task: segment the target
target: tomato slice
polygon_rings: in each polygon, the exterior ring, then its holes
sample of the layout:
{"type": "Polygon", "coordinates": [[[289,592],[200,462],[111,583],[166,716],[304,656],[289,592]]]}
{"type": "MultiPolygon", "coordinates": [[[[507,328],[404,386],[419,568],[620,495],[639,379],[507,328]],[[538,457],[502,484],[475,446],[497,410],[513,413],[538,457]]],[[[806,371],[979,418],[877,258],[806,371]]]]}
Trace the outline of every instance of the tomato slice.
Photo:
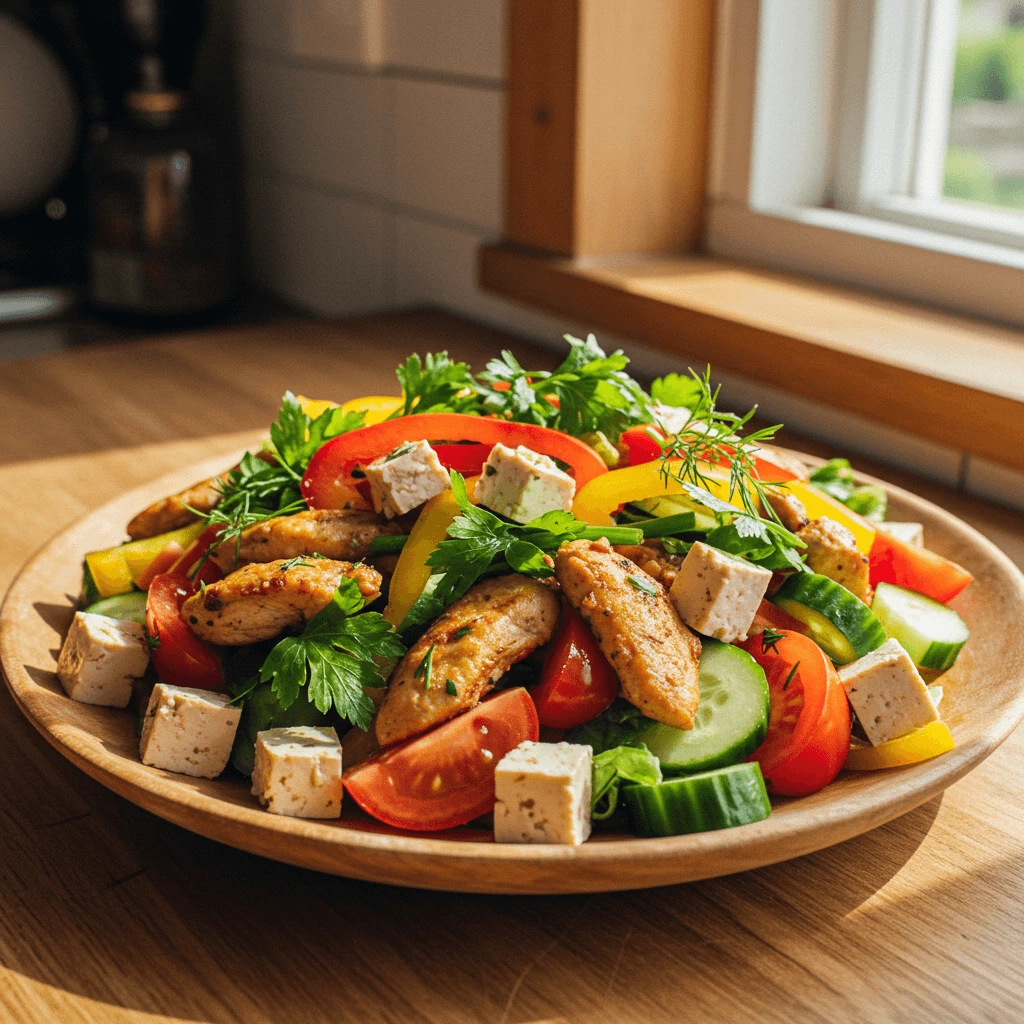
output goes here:
{"type": "Polygon", "coordinates": [[[568,465],[574,474],[578,490],[608,469],[596,451],[582,441],[556,430],[532,424],[516,423],[492,418],[452,413],[426,413],[401,418],[358,429],[331,439],[313,455],[301,484],[301,493],[311,508],[336,508],[341,493],[352,486],[351,472],[356,465],[369,463],[405,442],[419,440],[470,441],[491,447],[500,441],[510,447],[523,445],[539,453],[548,455],[568,465]]]}
{"type": "Polygon", "coordinates": [[[540,683],[533,693],[540,725],[560,729],[568,729],[581,725],[600,714],[614,701],[619,691],[619,682],[615,672],[577,611],[563,602],[562,623],[544,663],[540,683]]]}
{"type": "Polygon", "coordinates": [[[751,637],[741,645],[764,669],[769,685],[771,710],[768,731],[764,742],[748,759],[759,762],[769,792],[779,795],[802,796],[818,791],[834,779],[843,766],[850,748],[851,715],[845,692],[832,663],[812,639],[794,631],[783,631],[783,638],[766,644],[761,636],[751,637]]]}
{"type": "Polygon", "coordinates": [[[175,575],[191,581],[195,588],[201,583],[211,584],[223,578],[223,573],[215,562],[211,559],[206,560],[195,576],[189,576],[196,564],[211,546],[216,544],[221,527],[214,525],[208,527],[167,571],[171,575],[175,575]]]}
{"type": "Polygon", "coordinates": [[[535,705],[525,689],[518,688],[505,691],[425,734],[378,753],[343,773],[344,786],[359,806],[376,819],[394,827],[420,831],[435,831],[462,825],[494,809],[494,769],[503,756],[526,740],[538,740],[539,727],[535,705]]]}
{"type": "Polygon", "coordinates": [[[909,545],[882,530],[877,530],[869,555],[869,576],[872,586],[882,582],[894,584],[923,594],[944,604],[951,600],[972,582],[973,575],[960,566],[927,549],[909,545]]]}
{"type": "Polygon", "coordinates": [[[199,589],[198,582],[188,580],[186,576],[167,573],[155,577],[150,586],[147,597],[146,626],[148,635],[160,641],[151,653],[153,665],[162,682],[172,685],[214,690],[223,689],[224,684],[220,656],[212,647],[196,637],[182,618],[180,610],[185,600],[199,589]]]}
{"type": "Polygon", "coordinates": [[[184,552],[182,545],[176,541],[171,541],[164,548],[135,580],[136,586],[141,590],[148,590],[153,579],[158,575],[167,573],[180,559],[184,552]]]}

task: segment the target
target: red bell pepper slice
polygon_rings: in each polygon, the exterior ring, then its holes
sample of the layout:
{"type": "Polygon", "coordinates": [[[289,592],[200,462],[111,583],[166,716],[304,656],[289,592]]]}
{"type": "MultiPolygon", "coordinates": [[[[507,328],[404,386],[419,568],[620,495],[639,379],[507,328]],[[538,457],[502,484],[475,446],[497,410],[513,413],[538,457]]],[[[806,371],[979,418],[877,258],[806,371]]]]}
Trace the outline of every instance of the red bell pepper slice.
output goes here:
{"type": "Polygon", "coordinates": [[[577,490],[608,469],[601,458],[588,444],[561,432],[541,426],[455,413],[427,413],[387,421],[355,430],[332,439],[320,448],[312,458],[301,483],[301,493],[311,508],[335,508],[340,497],[353,486],[351,474],[356,465],[369,463],[406,442],[419,440],[472,441],[490,447],[499,442],[511,447],[521,445],[565,463],[575,476],[577,490]]]}
{"type": "Polygon", "coordinates": [[[944,604],[951,600],[973,581],[972,574],[957,564],[927,549],[909,545],[880,529],[876,534],[869,555],[869,578],[873,587],[881,582],[894,584],[925,595],[944,604]]]}
{"type": "Polygon", "coordinates": [[[432,444],[434,450],[443,466],[448,469],[457,471],[465,477],[480,475],[484,464],[489,456],[492,446],[478,443],[462,444],[452,443],[432,444]]]}

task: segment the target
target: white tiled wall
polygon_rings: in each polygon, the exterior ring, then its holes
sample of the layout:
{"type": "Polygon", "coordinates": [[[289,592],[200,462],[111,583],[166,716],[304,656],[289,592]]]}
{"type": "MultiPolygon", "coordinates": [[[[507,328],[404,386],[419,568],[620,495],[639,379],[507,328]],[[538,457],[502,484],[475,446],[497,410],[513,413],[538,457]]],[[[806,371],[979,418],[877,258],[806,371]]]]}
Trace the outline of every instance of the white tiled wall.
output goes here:
{"type": "MultiPolygon", "coordinates": [[[[551,344],[564,332],[585,330],[480,292],[476,284],[476,253],[480,243],[500,235],[503,186],[503,141],[505,0],[234,0],[247,184],[251,276],[268,289],[308,311],[333,317],[430,303],[551,344]]],[[[860,453],[916,471],[949,484],[961,482],[975,493],[1024,508],[1024,476],[758,383],[724,375],[722,397],[736,408],[758,403],[766,415],[860,453]]],[[[678,367],[675,360],[605,336],[609,348],[624,344],[641,370],[653,374],[678,367]]]]}

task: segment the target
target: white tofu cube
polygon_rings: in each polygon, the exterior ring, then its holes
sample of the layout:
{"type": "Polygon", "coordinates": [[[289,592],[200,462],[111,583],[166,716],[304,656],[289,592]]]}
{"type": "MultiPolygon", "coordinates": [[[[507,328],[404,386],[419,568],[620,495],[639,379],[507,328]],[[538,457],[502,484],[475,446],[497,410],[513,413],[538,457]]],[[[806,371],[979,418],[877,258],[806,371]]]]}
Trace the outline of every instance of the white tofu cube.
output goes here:
{"type": "Polygon", "coordinates": [[[694,543],[681,565],[670,590],[670,597],[683,622],[698,632],[725,642],[741,641],[745,639],[771,578],[771,572],[698,541],[694,543]]]}
{"type": "Polygon", "coordinates": [[[240,707],[229,705],[230,695],[210,691],[158,683],[154,688],[144,717],[140,748],[142,763],[165,770],[195,777],[214,778],[222,772],[228,763],[241,713],[240,707]]]}
{"type": "Polygon", "coordinates": [[[407,513],[450,487],[450,475],[441,464],[437,455],[425,439],[404,444],[365,467],[375,509],[390,518],[407,513]]]}
{"type": "Polygon", "coordinates": [[[557,510],[571,511],[575,491],[575,482],[572,477],[559,469],[553,459],[520,445],[513,450],[498,442],[493,448],[484,466],[475,493],[475,500],[495,512],[519,523],[526,523],[550,511],[557,510]]]}
{"type": "Polygon", "coordinates": [[[923,524],[911,522],[886,522],[878,525],[878,528],[910,546],[919,547],[924,547],[923,524]]]}
{"type": "Polygon", "coordinates": [[[691,410],[685,407],[670,406],[658,401],[653,401],[647,408],[657,424],[667,434],[675,434],[681,431],[691,417],[691,410]]]}
{"type": "Polygon", "coordinates": [[[318,819],[338,818],[341,812],[342,796],[342,749],[334,727],[296,726],[269,729],[258,733],[255,748],[255,764],[252,776],[252,792],[271,813],[294,817],[318,819]]]}
{"type": "Polygon", "coordinates": [[[591,746],[562,743],[555,744],[526,741],[502,758],[495,770],[496,805],[494,811],[495,842],[580,845],[589,837],[591,830],[590,812],[593,756],[591,746]]]}
{"type": "Polygon", "coordinates": [[[139,623],[114,619],[93,613],[77,612],[59,656],[57,670],[58,676],[67,695],[78,702],[122,708],[127,706],[131,698],[134,680],[144,675],[149,662],[148,646],[143,628],[139,623]]]}
{"type": "Polygon", "coordinates": [[[852,663],[839,668],[838,673],[851,705],[871,745],[877,745],[902,736],[939,719],[935,706],[913,661],[896,639],[890,639],[874,651],[852,663]]]}

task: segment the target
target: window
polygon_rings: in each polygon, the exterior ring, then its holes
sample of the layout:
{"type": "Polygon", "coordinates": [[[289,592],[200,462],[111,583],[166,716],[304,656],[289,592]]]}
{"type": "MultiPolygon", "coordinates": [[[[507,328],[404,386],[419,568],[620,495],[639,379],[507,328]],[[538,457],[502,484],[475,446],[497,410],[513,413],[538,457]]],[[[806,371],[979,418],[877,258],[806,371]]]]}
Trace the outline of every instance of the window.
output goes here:
{"type": "Polygon", "coordinates": [[[719,15],[707,244],[712,251],[836,279],[1018,324],[1024,323],[1024,0],[723,0],[719,15]]]}

